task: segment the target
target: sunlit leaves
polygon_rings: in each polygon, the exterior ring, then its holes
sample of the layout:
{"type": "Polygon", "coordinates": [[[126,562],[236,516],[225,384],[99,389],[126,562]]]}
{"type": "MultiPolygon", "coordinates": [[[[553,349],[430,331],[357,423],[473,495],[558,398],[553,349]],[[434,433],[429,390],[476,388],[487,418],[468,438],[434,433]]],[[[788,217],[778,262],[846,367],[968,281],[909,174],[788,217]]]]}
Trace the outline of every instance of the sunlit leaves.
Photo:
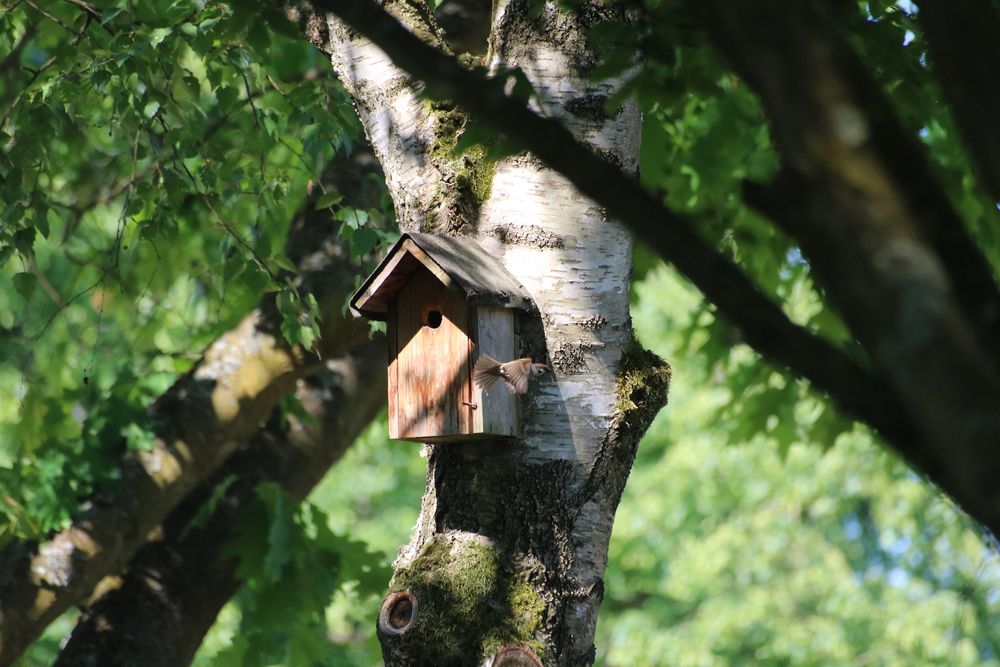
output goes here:
{"type": "MultiPolygon", "coordinates": [[[[285,276],[295,269],[284,259],[283,245],[289,220],[335,150],[346,148],[357,135],[357,122],[324,57],[303,41],[278,10],[216,2],[178,0],[169,2],[117,2],[100,9],[99,21],[80,3],[17,3],[0,17],[0,51],[17,53],[0,72],[0,345],[0,371],[9,372],[0,388],[0,485],[35,524],[20,518],[11,530],[34,536],[63,522],[92,487],[114,471],[109,462],[124,450],[149,448],[156,428],[145,416],[149,403],[192,363],[211,340],[256,306],[267,291],[280,293],[288,340],[311,348],[319,332],[315,298],[299,291],[285,276]]],[[[358,247],[375,245],[361,231],[358,247]]]]}
{"type": "Polygon", "coordinates": [[[229,553],[240,560],[236,576],[247,582],[237,599],[241,614],[240,633],[227,648],[213,658],[212,664],[269,665],[278,662],[289,665],[303,665],[329,661],[333,647],[327,642],[324,611],[335,591],[349,585],[365,596],[381,590],[389,576],[381,555],[373,552],[363,543],[338,535],[330,530],[325,513],[312,503],[299,505],[272,483],[258,486],[258,500],[238,527],[238,535],[228,546],[229,553]]]}
{"type": "Polygon", "coordinates": [[[953,504],[872,441],[871,434],[846,426],[799,386],[753,361],[746,347],[731,341],[734,355],[690,354],[689,339],[702,342],[725,331],[690,337],[683,327],[691,320],[711,317],[698,309],[698,295],[669,270],[651,271],[638,290],[634,319],[642,343],[672,361],[674,372],[670,404],[645,436],[616,518],[597,639],[598,664],[709,664],[816,665],[874,663],[885,665],[997,665],[1000,556],[953,504]]]}
{"type": "Polygon", "coordinates": [[[318,303],[312,294],[306,294],[304,298],[295,290],[289,289],[278,293],[276,301],[279,311],[282,316],[281,332],[284,337],[291,345],[301,345],[307,349],[312,349],[319,335],[320,316],[318,303]]]}

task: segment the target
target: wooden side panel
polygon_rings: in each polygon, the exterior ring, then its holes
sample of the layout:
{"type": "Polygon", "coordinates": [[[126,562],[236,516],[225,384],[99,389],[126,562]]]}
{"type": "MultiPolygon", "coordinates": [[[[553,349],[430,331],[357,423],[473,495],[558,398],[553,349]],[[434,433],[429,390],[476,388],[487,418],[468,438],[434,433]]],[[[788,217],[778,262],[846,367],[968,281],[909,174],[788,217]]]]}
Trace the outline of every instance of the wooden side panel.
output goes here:
{"type": "Polygon", "coordinates": [[[386,322],[387,356],[388,361],[387,376],[388,400],[388,424],[389,438],[396,439],[400,438],[398,406],[397,398],[398,394],[398,333],[396,300],[392,299],[389,308],[389,312],[386,322]]]}
{"type": "Polygon", "coordinates": [[[467,309],[463,296],[443,286],[428,270],[420,269],[397,296],[396,413],[396,439],[416,439],[463,434],[463,421],[467,429],[471,425],[461,413],[470,409],[462,403],[471,400],[468,352],[469,346],[467,309]]]}
{"type": "MultiPolygon", "coordinates": [[[[472,364],[478,359],[480,354],[487,354],[501,362],[509,361],[516,358],[518,349],[514,325],[514,313],[509,309],[498,307],[479,307],[470,309],[470,318],[475,322],[474,331],[477,347],[472,364]]],[[[475,411],[474,432],[505,436],[520,436],[518,408],[519,402],[517,397],[509,392],[502,382],[497,382],[488,392],[484,392],[477,386],[473,385],[473,401],[479,407],[475,411]]]]}

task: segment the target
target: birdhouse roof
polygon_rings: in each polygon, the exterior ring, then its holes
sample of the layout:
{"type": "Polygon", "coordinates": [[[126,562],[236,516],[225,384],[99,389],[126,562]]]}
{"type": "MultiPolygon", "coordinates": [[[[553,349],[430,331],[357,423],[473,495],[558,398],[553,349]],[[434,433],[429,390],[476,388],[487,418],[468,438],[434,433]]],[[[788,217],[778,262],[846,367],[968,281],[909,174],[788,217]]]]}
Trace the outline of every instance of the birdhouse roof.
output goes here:
{"type": "Polygon", "coordinates": [[[498,260],[488,253],[472,238],[443,236],[418,233],[405,233],[351,299],[350,306],[354,314],[377,320],[386,320],[388,313],[390,300],[405,286],[416,272],[422,268],[429,270],[443,285],[464,293],[468,305],[489,305],[526,310],[532,308],[532,300],[521,284],[498,260]]]}

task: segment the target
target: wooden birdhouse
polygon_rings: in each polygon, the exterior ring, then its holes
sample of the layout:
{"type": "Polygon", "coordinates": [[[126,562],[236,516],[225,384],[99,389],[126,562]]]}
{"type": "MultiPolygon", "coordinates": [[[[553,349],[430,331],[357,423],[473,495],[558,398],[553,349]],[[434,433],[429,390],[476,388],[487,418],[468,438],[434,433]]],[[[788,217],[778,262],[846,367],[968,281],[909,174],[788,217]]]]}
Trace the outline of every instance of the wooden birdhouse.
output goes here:
{"type": "Polygon", "coordinates": [[[482,353],[504,362],[518,357],[515,309],[531,309],[531,299],[515,277],[472,239],[413,233],[404,234],[349,302],[354,314],[387,322],[388,354],[388,405],[390,438],[435,443],[520,436],[517,398],[500,383],[485,392],[473,382],[473,366],[482,353]]]}

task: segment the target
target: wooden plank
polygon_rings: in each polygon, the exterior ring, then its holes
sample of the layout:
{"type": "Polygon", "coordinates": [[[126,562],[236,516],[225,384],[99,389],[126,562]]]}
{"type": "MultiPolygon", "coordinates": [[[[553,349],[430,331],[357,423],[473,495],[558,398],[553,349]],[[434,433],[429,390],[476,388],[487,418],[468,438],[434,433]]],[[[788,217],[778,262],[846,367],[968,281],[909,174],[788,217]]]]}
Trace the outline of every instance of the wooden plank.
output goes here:
{"type": "Polygon", "coordinates": [[[395,247],[352,299],[351,306],[359,314],[380,319],[390,311],[388,305],[422,267],[426,269],[448,288],[456,290],[461,289],[433,258],[411,240],[404,237],[400,243],[395,247]]]}
{"type": "Polygon", "coordinates": [[[438,263],[416,244],[413,240],[408,238],[404,242],[402,247],[414,257],[421,262],[428,271],[437,278],[439,282],[450,289],[456,289],[457,287],[451,278],[438,263]]]}
{"type": "Polygon", "coordinates": [[[385,259],[382,264],[368,279],[368,285],[355,295],[351,302],[351,307],[358,311],[374,311],[383,313],[388,312],[388,304],[398,293],[403,284],[407,282],[420,265],[419,261],[409,253],[404,250],[405,245],[393,249],[393,254],[385,259]]]}
{"type": "Polygon", "coordinates": [[[386,330],[388,367],[387,366],[388,412],[388,424],[389,438],[396,439],[400,437],[398,405],[398,340],[397,333],[398,329],[395,303],[395,299],[389,303],[389,314],[386,330]]]}
{"type": "MultiPolygon", "coordinates": [[[[516,358],[518,348],[514,327],[514,313],[510,309],[499,307],[482,306],[469,309],[474,315],[474,331],[477,346],[472,363],[476,361],[481,354],[487,354],[497,360],[503,362],[516,358]]],[[[516,396],[510,393],[502,382],[498,382],[486,393],[477,385],[473,385],[473,403],[477,404],[473,432],[515,437],[520,435],[520,425],[518,412],[519,402],[516,396]]]]}
{"type": "Polygon", "coordinates": [[[443,286],[428,270],[420,269],[398,294],[397,345],[397,438],[418,440],[463,433],[462,411],[469,409],[462,403],[471,399],[468,359],[467,311],[463,296],[443,286]],[[440,324],[434,327],[429,324],[429,315],[433,310],[441,314],[440,324]]]}

